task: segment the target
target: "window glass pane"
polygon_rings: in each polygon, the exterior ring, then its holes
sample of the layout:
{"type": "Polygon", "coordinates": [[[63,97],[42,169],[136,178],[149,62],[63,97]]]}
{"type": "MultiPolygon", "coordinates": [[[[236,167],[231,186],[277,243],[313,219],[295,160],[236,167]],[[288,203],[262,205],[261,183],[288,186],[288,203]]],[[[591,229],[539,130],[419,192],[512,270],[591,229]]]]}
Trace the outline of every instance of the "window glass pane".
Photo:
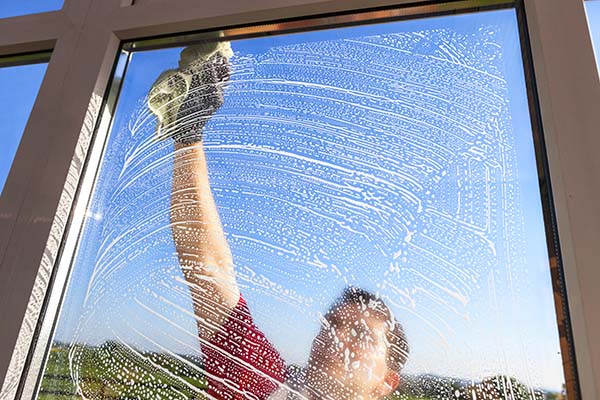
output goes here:
{"type": "Polygon", "coordinates": [[[592,37],[593,44],[597,62],[600,69],[600,1],[593,0],[595,1],[588,1],[585,3],[588,20],[592,37]]]}
{"type": "Polygon", "coordinates": [[[48,64],[42,64],[26,65],[0,68],[0,86],[3,90],[0,94],[0,136],[0,192],[2,191],[24,130],[46,70],[48,64]]]}
{"type": "Polygon", "coordinates": [[[53,342],[38,398],[78,394],[88,398],[129,398],[368,399],[390,397],[398,399],[557,398],[564,389],[564,379],[516,13],[512,9],[240,40],[219,48],[165,49],[132,54],[74,262],[71,279],[53,342]],[[181,142],[194,141],[202,133],[203,142],[195,145],[174,144],[169,135],[181,142]]]}
{"type": "Polygon", "coordinates": [[[4,18],[37,13],[59,10],[62,8],[64,0],[3,0],[0,4],[0,18],[4,18]]]}

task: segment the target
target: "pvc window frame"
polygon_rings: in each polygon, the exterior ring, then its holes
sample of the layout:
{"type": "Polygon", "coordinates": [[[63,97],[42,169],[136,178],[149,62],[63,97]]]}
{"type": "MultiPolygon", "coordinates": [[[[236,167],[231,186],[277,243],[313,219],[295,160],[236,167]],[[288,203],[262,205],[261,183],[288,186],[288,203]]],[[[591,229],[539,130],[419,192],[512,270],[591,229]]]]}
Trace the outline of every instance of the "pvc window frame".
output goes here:
{"type": "MultiPolygon", "coordinates": [[[[31,377],[39,375],[41,362],[35,359],[32,347],[44,334],[40,321],[48,304],[44,301],[50,280],[64,284],[67,275],[57,276],[57,257],[68,243],[63,240],[66,230],[77,216],[76,194],[85,166],[97,156],[88,152],[93,133],[107,130],[119,78],[111,79],[125,56],[121,44],[155,36],[166,38],[159,43],[163,47],[170,36],[193,31],[210,31],[232,26],[253,26],[268,21],[300,19],[317,15],[340,14],[365,10],[364,2],[357,0],[271,0],[216,2],[199,2],[195,0],[115,0],[66,0],[63,9],[58,11],[0,19],[0,57],[9,56],[15,59],[26,53],[53,50],[49,65],[0,200],[0,284],[0,317],[3,327],[0,331],[0,399],[26,398],[32,393],[31,377]]],[[[556,303],[560,304],[568,298],[568,308],[557,307],[558,319],[571,321],[560,337],[572,337],[573,349],[564,366],[570,371],[569,361],[575,362],[578,377],[569,395],[578,398],[599,400],[600,370],[600,343],[593,338],[600,337],[600,314],[594,308],[600,301],[600,270],[597,266],[596,248],[600,242],[600,214],[596,206],[600,191],[600,158],[596,157],[600,136],[596,132],[600,122],[600,82],[587,22],[583,0],[517,0],[521,30],[528,48],[525,63],[529,93],[533,97],[534,129],[544,129],[542,145],[548,158],[539,165],[551,182],[549,201],[557,229],[549,239],[562,253],[550,261],[556,282],[563,282],[566,298],[557,294],[556,303]]],[[[441,11],[439,2],[412,0],[373,0],[368,9],[411,6],[420,8],[427,15],[472,7],[492,7],[509,2],[504,0],[468,0],[444,1],[448,8],[441,11]]],[[[560,343],[564,350],[570,343],[560,343]]]]}

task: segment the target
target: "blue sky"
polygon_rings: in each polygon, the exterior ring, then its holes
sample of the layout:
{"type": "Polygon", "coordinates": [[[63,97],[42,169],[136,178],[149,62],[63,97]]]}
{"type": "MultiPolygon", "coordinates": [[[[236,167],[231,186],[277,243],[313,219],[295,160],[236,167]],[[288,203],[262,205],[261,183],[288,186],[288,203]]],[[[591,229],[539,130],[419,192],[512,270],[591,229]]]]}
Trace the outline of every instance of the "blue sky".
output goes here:
{"type": "Polygon", "coordinates": [[[0,68],[0,87],[4,89],[0,94],[0,128],[0,146],[2,150],[0,154],[0,194],[3,188],[32,108],[46,70],[47,63],[39,64],[0,68]]]}
{"type": "MultiPolygon", "coordinates": [[[[2,149],[0,160],[0,192],[2,191],[19,143],[48,64],[39,64],[0,68],[0,86],[4,89],[0,95],[0,106],[3,111],[0,117],[0,142],[2,149]]],[[[58,10],[63,6],[63,0],[7,0],[0,2],[0,18],[4,18],[47,11],[58,10]]]]}
{"type": "Polygon", "coordinates": [[[595,0],[591,1],[585,1],[587,15],[593,42],[596,58],[599,65],[599,71],[600,69],[600,1],[595,0]]]}
{"type": "Polygon", "coordinates": [[[58,10],[62,8],[63,4],[63,0],[3,0],[0,4],[0,18],[4,18],[35,13],[58,10]]]}
{"type": "MultiPolygon", "coordinates": [[[[500,373],[512,375],[533,386],[561,389],[563,381],[548,262],[516,19],[512,9],[246,40],[234,42],[233,73],[224,105],[206,127],[205,137],[212,187],[233,254],[240,285],[257,322],[289,362],[304,363],[320,317],[347,284],[362,286],[383,296],[405,327],[413,351],[406,372],[426,372],[475,379],[500,373]]],[[[144,102],[153,80],[165,69],[176,67],[181,48],[134,53],[127,72],[55,338],[97,343],[114,337],[138,347],[183,352],[198,352],[189,298],[183,287],[168,224],[172,143],[150,143],[156,125],[144,102]]]]}

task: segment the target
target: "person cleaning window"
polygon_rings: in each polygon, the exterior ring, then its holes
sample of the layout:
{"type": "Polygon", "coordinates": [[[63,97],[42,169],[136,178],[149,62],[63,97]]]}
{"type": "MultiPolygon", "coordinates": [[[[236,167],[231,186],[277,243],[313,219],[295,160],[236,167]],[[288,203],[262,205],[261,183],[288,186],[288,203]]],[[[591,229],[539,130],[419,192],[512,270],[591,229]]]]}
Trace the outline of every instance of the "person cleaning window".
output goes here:
{"type": "Polygon", "coordinates": [[[320,331],[313,340],[307,364],[304,368],[288,367],[276,348],[256,325],[237,283],[232,253],[227,242],[211,190],[203,142],[204,128],[211,117],[224,104],[226,88],[232,72],[230,62],[233,52],[229,42],[221,41],[187,47],[180,53],[179,68],[163,72],[152,86],[148,98],[148,106],[158,119],[157,140],[172,140],[174,144],[173,173],[170,212],[171,230],[183,273],[191,292],[203,358],[203,365],[208,384],[207,394],[214,399],[294,399],[369,400],[382,399],[395,391],[401,380],[401,371],[407,360],[409,348],[403,329],[384,302],[374,294],[357,287],[347,287],[325,314],[320,331]]]}

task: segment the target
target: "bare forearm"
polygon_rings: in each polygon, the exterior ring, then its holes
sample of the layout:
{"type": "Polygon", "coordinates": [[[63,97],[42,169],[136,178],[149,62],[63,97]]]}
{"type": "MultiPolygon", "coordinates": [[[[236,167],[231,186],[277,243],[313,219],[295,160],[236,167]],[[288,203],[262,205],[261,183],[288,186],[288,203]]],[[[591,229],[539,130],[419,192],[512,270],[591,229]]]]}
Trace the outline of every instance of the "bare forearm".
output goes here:
{"type": "Polygon", "coordinates": [[[204,150],[201,143],[190,145],[175,144],[173,179],[170,216],[173,236],[183,273],[190,287],[201,336],[210,337],[226,319],[231,309],[235,307],[239,299],[239,291],[235,278],[231,253],[226,240],[210,186],[204,150]]]}
{"type": "Polygon", "coordinates": [[[223,46],[207,51],[191,48],[186,54],[182,53],[178,69],[165,71],[151,87],[148,104],[159,120],[159,138],[171,138],[175,144],[170,211],[171,229],[181,268],[191,293],[200,336],[206,338],[213,334],[229,316],[231,309],[237,305],[240,296],[235,277],[231,253],[226,240],[210,186],[205,154],[202,143],[205,125],[212,115],[223,105],[225,84],[229,79],[231,72],[228,59],[232,52],[223,46]]]}
{"type": "Polygon", "coordinates": [[[180,256],[204,265],[210,265],[222,267],[228,267],[232,265],[232,259],[230,250],[226,240],[210,186],[204,149],[201,143],[190,145],[176,143],[173,168],[173,180],[170,215],[175,243],[180,256]]]}

